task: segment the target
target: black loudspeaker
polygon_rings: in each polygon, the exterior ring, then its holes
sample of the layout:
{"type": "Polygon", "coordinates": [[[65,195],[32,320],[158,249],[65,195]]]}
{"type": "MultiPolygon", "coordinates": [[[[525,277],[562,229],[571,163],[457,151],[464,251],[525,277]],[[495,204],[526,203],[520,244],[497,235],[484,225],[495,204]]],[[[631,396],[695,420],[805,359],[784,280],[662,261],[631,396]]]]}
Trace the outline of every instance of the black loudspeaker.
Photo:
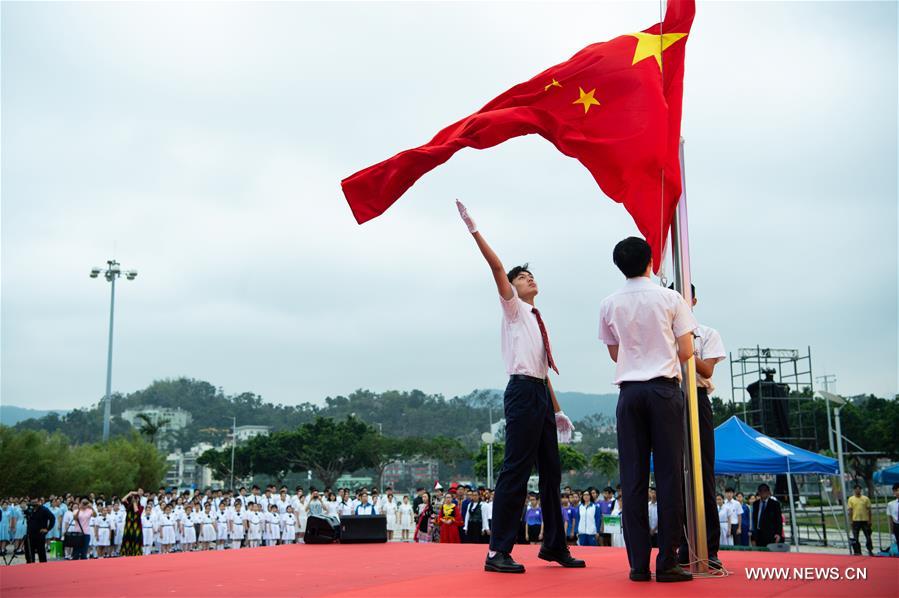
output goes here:
{"type": "Polygon", "coordinates": [[[340,543],[382,543],[387,541],[386,516],[382,515],[374,515],[372,516],[343,516],[340,520],[340,543]]]}
{"type": "Polygon", "coordinates": [[[307,520],[306,530],[304,536],[304,542],[307,544],[324,544],[333,543],[339,540],[340,536],[340,523],[337,517],[328,516],[310,515],[307,520]]]}

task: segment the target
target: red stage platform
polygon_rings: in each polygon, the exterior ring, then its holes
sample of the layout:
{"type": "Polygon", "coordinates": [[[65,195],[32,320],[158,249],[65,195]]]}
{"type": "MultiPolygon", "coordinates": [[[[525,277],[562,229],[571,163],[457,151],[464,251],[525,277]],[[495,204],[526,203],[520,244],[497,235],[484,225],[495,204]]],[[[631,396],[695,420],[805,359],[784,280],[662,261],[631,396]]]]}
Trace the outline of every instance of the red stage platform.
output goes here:
{"type": "Polygon", "coordinates": [[[686,583],[669,584],[629,582],[625,551],[617,548],[573,547],[573,553],[587,561],[587,569],[568,570],[536,559],[537,546],[519,546],[514,555],[529,569],[522,575],[486,573],[481,569],[486,548],[477,545],[393,544],[382,545],[297,545],[246,550],[163,555],[78,562],[53,562],[41,565],[17,565],[0,569],[0,591],[3,597],[122,597],[277,596],[344,597],[525,596],[653,596],[729,597],[786,596],[844,596],[896,598],[899,594],[899,559],[787,553],[721,553],[732,574],[727,578],[699,579],[686,583]],[[804,568],[802,575],[815,575],[814,569],[829,575],[866,570],[867,580],[829,579],[748,580],[745,568],[750,567],[804,568]]]}

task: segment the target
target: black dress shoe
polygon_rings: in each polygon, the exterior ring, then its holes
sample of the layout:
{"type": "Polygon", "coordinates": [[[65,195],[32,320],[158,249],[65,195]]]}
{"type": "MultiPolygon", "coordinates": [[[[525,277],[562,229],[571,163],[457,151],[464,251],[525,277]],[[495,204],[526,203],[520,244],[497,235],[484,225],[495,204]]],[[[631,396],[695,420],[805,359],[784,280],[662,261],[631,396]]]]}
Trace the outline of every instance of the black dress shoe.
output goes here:
{"type": "Polygon", "coordinates": [[[679,566],[675,566],[666,570],[656,572],[656,582],[673,582],[692,581],[693,577],[692,574],[686,571],[679,566]]]}
{"type": "Polygon", "coordinates": [[[725,569],[723,565],[717,556],[710,556],[708,560],[708,564],[710,569],[721,570],[725,569]]]}
{"type": "Polygon", "coordinates": [[[631,581],[640,582],[646,582],[651,581],[651,573],[648,571],[643,571],[631,569],[630,572],[629,577],[631,581]]]}
{"type": "Polygon", "coordinates": [[[484,571],[504,573],[525,573],[525,567],[512,559],[511,555],[507,553],[498,552],[492,557],[488,556],[485,562],[484,571]]]}
{"type": "Polygon", "coordinates": [[[556,562],[567,568],[582,568],[586,567],[585,561],[572,557],[569,551],[555,551],[542,547],[541,548],[537,557],[545,561],[556,562]]]}

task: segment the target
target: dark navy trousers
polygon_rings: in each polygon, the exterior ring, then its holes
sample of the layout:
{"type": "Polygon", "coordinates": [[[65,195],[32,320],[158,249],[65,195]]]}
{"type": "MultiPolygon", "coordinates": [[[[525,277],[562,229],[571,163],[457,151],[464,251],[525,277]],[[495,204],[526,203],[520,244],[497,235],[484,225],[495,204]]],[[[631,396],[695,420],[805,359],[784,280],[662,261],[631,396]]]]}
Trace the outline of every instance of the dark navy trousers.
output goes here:
{"type": "Polygon", "coordinates": [[[511,553],[517,536],[527,495],[527,483],[535,465],[539,475],[539,488],[544,527],[543,546],[555,551],[567,551],[561,509],[560,495],[561,473],[554,411],[547,386],[538,380],[510,379],[504,395],[505,435],[505,450],[503,463],[496,485],[493,505],[490,550],[511,553]]]}
{"type": "Polygon", "coordinates": [[[616,414],[621,488],[623,499],[622,511],[623,533],[631,569],[642,572],[649,571],[651,544],[647,506],[651,453],[653,457],[658,503],[658,543],[659,551],[656,561],[656,571],[663,571],[677,565],[677,552],[682,540],[684,519],[683,479],[684,404],[683,392],[675,381],[658,379],[645,382],[625,382],[621,384],[616,414]]]}

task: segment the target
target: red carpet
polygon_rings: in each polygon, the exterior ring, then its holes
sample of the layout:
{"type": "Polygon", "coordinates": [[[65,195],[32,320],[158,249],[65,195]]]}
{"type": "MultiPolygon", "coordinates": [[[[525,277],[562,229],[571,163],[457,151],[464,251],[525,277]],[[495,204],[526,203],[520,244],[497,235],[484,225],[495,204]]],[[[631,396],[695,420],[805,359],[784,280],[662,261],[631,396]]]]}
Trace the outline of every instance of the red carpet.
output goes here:
{"type": "Polygon", "coordinates": [[[808,554],[762,553],[722,553],[733,575],[722,579],[702,579],[676,584],[628,582],[626,557],[624,549],[573,547],[573,553],[587,561],[587,569],[567,570],[536,559],[536,546],[516,546],[515,556],[529,568],[525,575],[505,575],[482,572],[485,547],[474,545],[419,545],[394,543],[385,545],[284,546],[249,550],[163,555],[81,562],[53,562],[41,565],[20,565],[0,568],[0,593],[4,598],[27,597],[224,596],[396,597],[443,596],[544,596],[663,596],[720,597],[795,596],[854,596],[868,598],[899,596],[899,559],[808,554]],[[744,567],[835,568],[841,575],[848,568],[866,568],[867,580],[801,580],[761,581],[748,579],[744,567]]]}

